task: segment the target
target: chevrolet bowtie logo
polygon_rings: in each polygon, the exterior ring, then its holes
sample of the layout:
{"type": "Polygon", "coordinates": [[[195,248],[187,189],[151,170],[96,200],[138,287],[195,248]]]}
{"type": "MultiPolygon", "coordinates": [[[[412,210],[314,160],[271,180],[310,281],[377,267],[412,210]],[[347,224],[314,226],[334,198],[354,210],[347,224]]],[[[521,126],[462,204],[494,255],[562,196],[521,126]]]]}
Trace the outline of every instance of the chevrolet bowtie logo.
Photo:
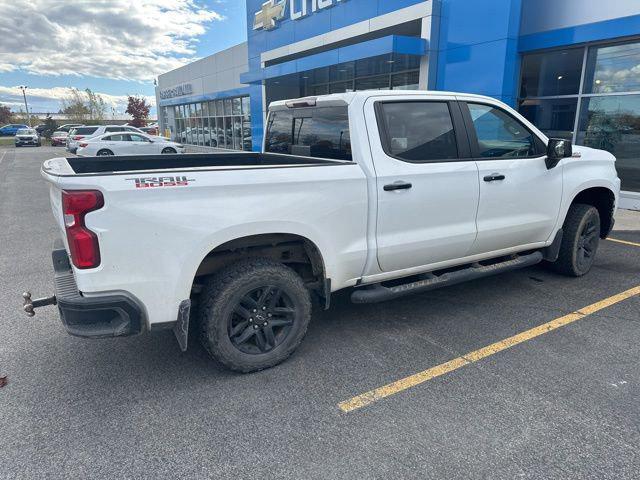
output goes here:
{"type": "Polygon", "coordinates": [[[275,28],[277,24],[277,22],[283,19],[285,15],[287,0],[281,0],[277,2],[276,0],[270,0],[263,3],[261,10],[255,14],[254,30],[264,29],[267,30],[271,30],[275,28]]]}

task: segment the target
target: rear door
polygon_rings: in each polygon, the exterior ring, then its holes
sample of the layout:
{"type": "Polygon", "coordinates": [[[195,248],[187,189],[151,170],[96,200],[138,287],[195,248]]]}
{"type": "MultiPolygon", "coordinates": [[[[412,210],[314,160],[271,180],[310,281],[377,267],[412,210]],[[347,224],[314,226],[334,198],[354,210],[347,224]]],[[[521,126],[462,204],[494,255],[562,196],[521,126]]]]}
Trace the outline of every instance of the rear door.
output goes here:
{"type": "Polygon", "coordinates": [[[379,267],[385,272],[432,264],[466,256],[476,238],[476,216],[479,197],[478,168],[471,155],[458,103],[445,96],[419,99],[414,95],[405,97],[380,97],[370,99],[364,107],[377,180],[378,211],[376,235],[379,267]]]}
{"type": "Polygon", "coordinates": [[[478,237],[470,253],[479,254],[544,242],[548,240],[555,226],[561,202],[563,179],[562,165],[548,171],[545,163],[546,153],[546,144],[519,119],[501,106],[482,102],[462,102],[461,107],[467,125],[472,152],[477,161],[479,170],[480,198],[477,220],[478,237]]]}
{"type": "Polygon", "coordinates": [[[131,140],[130,135],[122,133],[114,134],[110,135],[109,148],[117,155],[136,155],[136,151],[131,140]]]}
{"type": "Polygon", "coordinates": [[[152,154],[159,153],[157,146],[157,144],[151,143],[147,138],[135,133],[131,133],[129,136],[131,140],[132,147],[135,154],[146,155],[152,154]]]}

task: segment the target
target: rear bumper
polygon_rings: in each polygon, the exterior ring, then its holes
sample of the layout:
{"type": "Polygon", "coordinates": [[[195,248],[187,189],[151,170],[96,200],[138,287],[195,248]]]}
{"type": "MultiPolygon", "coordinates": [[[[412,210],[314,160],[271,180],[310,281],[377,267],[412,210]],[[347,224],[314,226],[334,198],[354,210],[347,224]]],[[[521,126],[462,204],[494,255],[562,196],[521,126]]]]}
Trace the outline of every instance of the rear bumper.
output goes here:
{"type": "Polygon", "coordinates": [[[69,334],[80,337],[91,338],[105,338],[129,336],[139,334],[144,330],[145,320],[144,310],[139,301],[132,295],[126,292],[121,292],[93,297],[85,297],[78,290],[74,275],[70,265],[68,256],[60,238],[54,244],[52,255],[55,273],[55,294],[62,322],[69,334]]]}

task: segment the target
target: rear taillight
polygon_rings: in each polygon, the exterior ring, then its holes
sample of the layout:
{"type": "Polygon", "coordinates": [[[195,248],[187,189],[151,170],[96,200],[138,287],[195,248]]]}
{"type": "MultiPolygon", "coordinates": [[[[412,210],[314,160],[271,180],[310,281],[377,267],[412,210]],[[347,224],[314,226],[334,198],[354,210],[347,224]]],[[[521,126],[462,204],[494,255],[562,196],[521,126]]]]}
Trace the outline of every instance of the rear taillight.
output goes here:
{"type": "Polygon", "coordinates": [[[84,138],[85,137],[80,135],[76,135],[72,137],[73,139],[77,141],[78,140],[80,140],[84,138]]]}
{"type": "Polygon", "coordinates": [[[71,190],[62,192],[62,202],[65,227],[72,261],[75,266],[80,269],[94,268],[100,265],[100,253],[98,239],[95,233],[88,229],[85,224],[85,217],[87,213],[100,209],[105,205],[102,193],[95,190],[71,190]]]}
{"type": "Polygon", "coordinates": [[[86,143],[79,143],[79,147],[84,148],[88,146],[88,144],[86,143]]]}

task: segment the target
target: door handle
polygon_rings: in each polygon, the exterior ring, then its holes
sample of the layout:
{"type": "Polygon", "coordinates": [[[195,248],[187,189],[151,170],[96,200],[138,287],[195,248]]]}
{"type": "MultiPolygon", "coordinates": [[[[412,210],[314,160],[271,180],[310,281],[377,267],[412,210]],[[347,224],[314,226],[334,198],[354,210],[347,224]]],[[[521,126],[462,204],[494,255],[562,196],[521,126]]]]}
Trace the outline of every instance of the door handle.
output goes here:
{"type": "Polygon", "coordinates": [[[384,187],[384,191],[406,190],[412,188],[412,184],[406,182],[400,181],[395,183],[386,185],[384,187]]]}
{"type": "Polygon", "coordinates": [[[487,182],[500,181],[505,180],[505,175],[497,173],[493,173],[493,174],[485,176],[483,181],[487,182]]]}

